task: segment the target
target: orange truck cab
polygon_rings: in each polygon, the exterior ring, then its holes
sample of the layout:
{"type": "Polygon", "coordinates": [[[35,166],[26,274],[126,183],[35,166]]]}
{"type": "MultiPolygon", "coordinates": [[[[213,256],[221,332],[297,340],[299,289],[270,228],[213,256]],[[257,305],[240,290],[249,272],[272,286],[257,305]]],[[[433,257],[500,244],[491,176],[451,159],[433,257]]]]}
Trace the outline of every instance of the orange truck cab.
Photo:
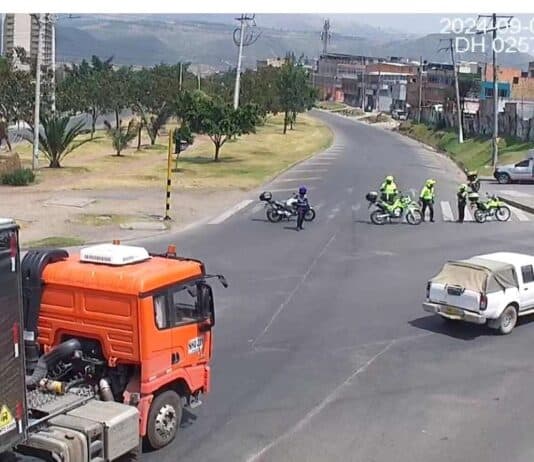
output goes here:
{"type": "Polygon", "coordinates": [[[140,433],[154,449],[160,448],[173,440],[180,425],[183,406],[195,407],[201,403],[200,396],[210,390],[210,361],[212,353],[212,331],[215,321],[212,289],[207,281],[216,277],[226,287],[225,277],[207,275],[203,263],[197,260],[178,257],[172,245],[166,254],[149,254],[144,248],[114,244],[95,245],[81,250],[80,254],[69,255],[63,250],[42,250],[28,252],[22,263],[25,321],[25,342],[34,343],[39,354],[74,338],[82,347],[68,362],[60,362],[53,371],[57,380],[63,380],[66,384],[84,381],[94,387],[101,399],[120,401],[137,407],[140,413],[140,433]]]}

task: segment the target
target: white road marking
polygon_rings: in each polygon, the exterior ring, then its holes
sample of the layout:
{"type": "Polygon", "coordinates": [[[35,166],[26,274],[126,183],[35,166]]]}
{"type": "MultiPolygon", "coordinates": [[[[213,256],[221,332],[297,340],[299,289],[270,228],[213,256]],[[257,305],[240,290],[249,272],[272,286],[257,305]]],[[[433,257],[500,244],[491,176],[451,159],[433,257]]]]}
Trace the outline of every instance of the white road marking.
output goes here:
{"type": "Polygon", "coordinates": [[[260,210],[264,208],[264,204],[262,203],[258,203],[253,208],[252,207],[251,214],[255,214],[259,212],[260,210]]]}
{"type": "Polygon", "coordinates": [[[519,209],[514,207],[508,206],[513,214],[521,221],[523,222],[526,221],[530,221],[530,217],[523,211],[519,209]]]}
{"type": "Polygon", "coordinates": [[[465,211],[464,217],[464,221],[471,222],[475,221],[472,214],[470,209],[469,206],[466,206],[465,211]]]}
{"type": "Polygon", "coordinates": [[[318,210],[324,206],[325,204],[324,202],[320,202],[320,203],[316,205],[312,205],[312,207],[316,210],[318,210]]]}
{"type": "Polygon", "coordinates": [[[292,170],[292,172],[297,173],[321,173],[328,172],[328,169],[294,169],[296,170],[292,170]]]}
{"type": "Polygon", "coordinates": [[[338,203],[332,210],[330,214],[327,217],[327,221],[329,221],[333,219],[339,213],[340,209],[340,207],[338,203]]]}
{"type": "Polygon", "coordinates": [[[346,190],[348,194],[352,194],[354,189],[353,187],[347,187],[346,190]]]}
{"type": "Polygon", "coordinates": [[[441,204],[441,209],[444,222],[445,221],[454,221],[453,213],[450,205],[448,201],[441,201],[440,206],[441,204]]]}
{"type": "Polygon", "coordinates": [[[320,177],[303,177],[301,178],[289,178],[277,179],[273,182],[298,182],[313,181],[317,181],[323,179],[320,177]]]}
{"type": "Polygon", "coordinates": [[[302,430],[305,426],[328,406],[337,400],[341,394],[352,382],[356,377],[367,370],[373,363],[387,352],[397,341],[393,340],[388,343],[376,354],[369,359],[366,363],[352,371],[352,372],[342,383],[332,390],[319,404],[314,407],[301,419],[287,431],[276,438],[257,452],[248,458],[246,462],[255,462],[262,459],[265,454],[280,443],[302,430]]]}
{"type": "Polygon", "coordinates": [[[307,270],[301,277],[298,283],[294,286],[293,290],[289,293],[285,300],[280,304],[278,308],[273,314],[271,318],[265,327],[260,334],[256,337],[252,343],[252,348],[255,348],[259,340],[266,334],[277,318],[280,314],[293,298],[298,291],[309,276],[317,263],[328,249],[330,245],[336,237],[337,233],[334,233],[330,238],[324,245],[320,251],[315,257],[310,264],[307,270]]]}
{"type": "Polygon", "coordinates": [[[255,201],[251,199],[247,199],[238,203],[225,212],[220,215],[207,223],[211,225],[222,223],[236,213],[243,209],[255,201]]]}

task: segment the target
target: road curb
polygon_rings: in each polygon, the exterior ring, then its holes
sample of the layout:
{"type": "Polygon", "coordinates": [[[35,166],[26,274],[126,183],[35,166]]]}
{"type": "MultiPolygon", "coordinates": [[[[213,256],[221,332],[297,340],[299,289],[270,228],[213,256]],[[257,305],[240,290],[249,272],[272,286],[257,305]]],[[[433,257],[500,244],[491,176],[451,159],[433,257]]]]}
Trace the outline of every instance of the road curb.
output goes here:
{"type": "Polygon", "coordinates": [[[515,201],[503,196],[498,196],[500,200],[501,200],[511,206],[529,213],[534,214],[534,207],[531,207],[520,202],[515,201]]]}

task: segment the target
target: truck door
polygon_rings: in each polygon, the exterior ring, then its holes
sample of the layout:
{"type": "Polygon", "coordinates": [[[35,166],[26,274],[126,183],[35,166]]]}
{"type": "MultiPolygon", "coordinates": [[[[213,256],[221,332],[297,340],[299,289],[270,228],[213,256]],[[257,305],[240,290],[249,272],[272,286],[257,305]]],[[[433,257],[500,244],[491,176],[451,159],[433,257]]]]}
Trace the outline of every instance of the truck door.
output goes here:
{"type": "Polygon", "coordinates": [[[520,288],[520,304],[521,302],[520,310],[522,310],[534,308],[534,272],[533,265],[525,265],[521,267],[521,274],[522,284],[520,288]]]}
{"type": "Polygon", "coordinates": [[[517,163],[514,166],[511,170],[511,179],[519,181],[523,181],[532,179],[532,170],[531,161],[527,159],[517,163]]]}
{"type": "Polygon", "coordinates": [[[202,318],[198,301],[197,286],[197,282],[193,282],[173,287],[170,291],[169,298],[171,306],[171,318],[173,322],[172,332],[173,352],[173,367],[181,367],[193,365],[206,362],[209,358],[210,352],[210,337],[209,330],[201,330],[200,325],[202,318]]]}

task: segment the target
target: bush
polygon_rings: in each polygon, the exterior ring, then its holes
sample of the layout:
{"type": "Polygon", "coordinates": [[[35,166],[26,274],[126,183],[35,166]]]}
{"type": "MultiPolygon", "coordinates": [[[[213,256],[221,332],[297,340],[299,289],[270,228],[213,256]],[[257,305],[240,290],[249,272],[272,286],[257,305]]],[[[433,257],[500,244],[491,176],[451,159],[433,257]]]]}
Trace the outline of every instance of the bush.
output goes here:
{"type": "Polygon", "coordinates": [[[23,168],[12,171],[14,172],[3,174],[1,180],[2,184],[6,185],[17,186],[26,186],[35,181],[35,176],[34,172],[30,169],[26,168],[23,168]]]}

